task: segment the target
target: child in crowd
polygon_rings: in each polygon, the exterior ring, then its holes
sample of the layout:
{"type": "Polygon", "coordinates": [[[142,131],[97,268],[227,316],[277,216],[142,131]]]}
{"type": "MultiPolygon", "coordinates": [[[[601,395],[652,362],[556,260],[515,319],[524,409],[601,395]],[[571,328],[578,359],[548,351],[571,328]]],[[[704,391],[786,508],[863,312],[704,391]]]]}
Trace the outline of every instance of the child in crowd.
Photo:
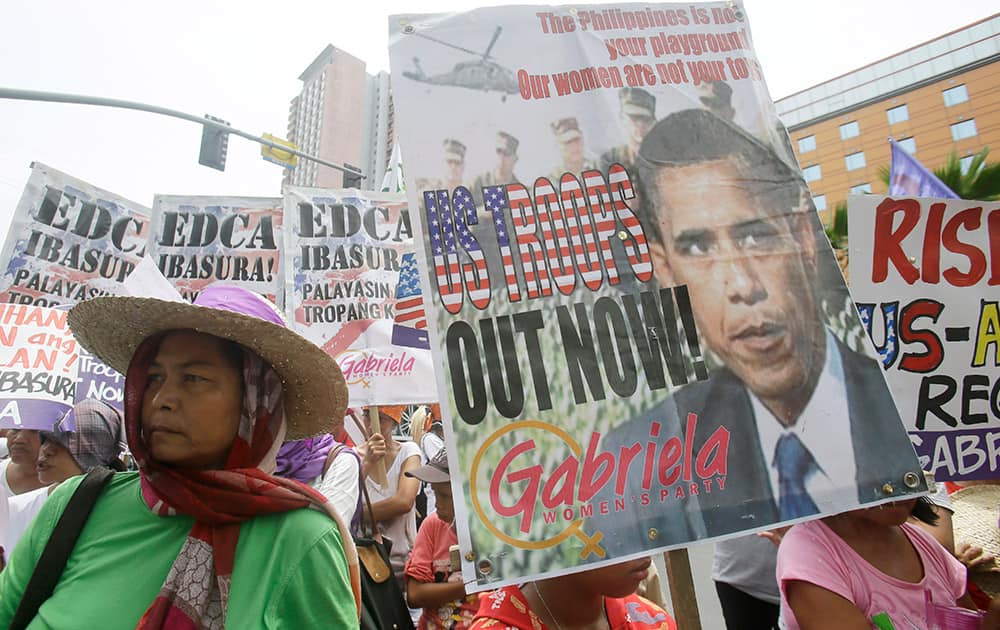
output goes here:
{"type": "Polygon", "coordinates": [[[404,474],[430,484],[436,498],[436,511],[427,516],[417,534],[412,553],[405,567],[407,598],[411,607],[424,609],[418,621],[418,630],[463,630],[469,626],[478,608],[478,596],[466,594],[459,567],[452,565],[451,548],[459,543],[454,524],[454,511],[446,449],[442,447],[427,464],[404,474]]]}

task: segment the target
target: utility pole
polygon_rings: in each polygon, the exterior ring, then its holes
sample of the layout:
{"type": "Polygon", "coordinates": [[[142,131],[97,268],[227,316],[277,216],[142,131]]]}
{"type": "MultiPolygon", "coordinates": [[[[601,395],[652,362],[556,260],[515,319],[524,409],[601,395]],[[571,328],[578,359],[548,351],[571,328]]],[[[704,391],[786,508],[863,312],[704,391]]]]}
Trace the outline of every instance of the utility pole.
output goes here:
{"type": "Polygon", "coordinates": [[[200,158],[205,157],[205,161],[198,160],[203,164],[219,170],[224,170],[226,148],[229,134],[236,135],[260,144],[280,150],[343,172],[355,178],[364,179],[364,175],[358,170],[333,163],[235,128],[217,118],[209,116],[202,118],[187,113],[158,106],[125,100],[61,93],[0,87],[0,98],[8,99],[90,105],[137,110],[163,115],[193,122],[203,126],[203,134],[200,158]],[[206,135],[209,143],[216,143],[208,148],[209,152],[206,156],[206,135]],[[222,149],[220,162],[218,150],[222,149]]]}

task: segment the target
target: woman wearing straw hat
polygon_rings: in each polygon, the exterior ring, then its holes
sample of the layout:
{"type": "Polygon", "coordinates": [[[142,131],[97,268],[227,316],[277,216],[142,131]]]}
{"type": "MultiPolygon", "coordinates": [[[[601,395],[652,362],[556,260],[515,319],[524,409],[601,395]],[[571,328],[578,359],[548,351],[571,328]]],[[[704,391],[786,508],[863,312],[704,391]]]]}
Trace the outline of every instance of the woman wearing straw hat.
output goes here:
{"type": "MultiPolygon", "coordinates": [[[[80,303],[69,313],[69,323],[80,344],[126,376],[125,417],[127,441],[140,471],[116,474],[104,489],[85,524],[55,590],[38,608],[34,625],[62,628],[197,628],[358,627],[358,560],[348,530],[322,495],[300,483],[271,476],[281,441],[336,431],[343,417],[347,398],[346,384],[336,363],[320,349],[287,328],[274,306],[256,294],[234,287],[214,285],[202,291],[193,305],[148,298],[107,297],[80,303]]],[[[53,528],[80,480],[66,481],[54,492],[18,545],[0,579],[0,627],[8,626],[53,528]]]]}

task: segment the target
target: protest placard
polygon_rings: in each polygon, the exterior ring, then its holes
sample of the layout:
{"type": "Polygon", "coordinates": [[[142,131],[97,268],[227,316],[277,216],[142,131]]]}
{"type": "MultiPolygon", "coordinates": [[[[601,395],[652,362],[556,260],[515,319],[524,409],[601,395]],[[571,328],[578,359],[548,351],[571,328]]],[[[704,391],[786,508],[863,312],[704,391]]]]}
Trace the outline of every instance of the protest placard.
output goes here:
{"type": "Polygon", "coordinates": [[[288,187],[285,193],[285,310],[295,329],[318,345],[338,361],[350,388],[350,404],[354,406],[427,402],[435,397],[434,371],[425,331],[426,327],[413,248],[411,221],[404,195],[354,190],[334,190],[288,187]]]}
{"type": "Polygon", "coordinates": [[[282,275],[280,269],[282,238],[282,200],[278,198],[155,195],[153,204],[152,229],[148,250],[161,272],[186,299],[193,301],[204,287],[216,282],[238,285],[265,296],[280,306],[282,275]]]}
{"type": "Polygon", "coordinates": [[[851,288],[864,325],[873,338],[903,419],[923,466],[939,480],[994,479],[1000,470],[1000,293],[1000,203],[929,198],[904,198],[869,195],[848,197],[851,288]]]}
{"type": "Polygon", "coordinates": [[[525,6],[390,18],[392,80],[432,350],[435,354],[466,580],[474,591],[602,565],[710,538],[733,535],[925,491],[917,460],[901,422],[764,84],[744,13],[737,5],[713,3],[564,7],[525,6]]]}
{"type": "Polygon", "coordinates": [[[96,296],[115,293],[118,286],[144,254],[148,232],[149,209],[39,163],[35,163],[9,229],[0,260],[4,270],[0,282],[0,301],[43,306],[68,305],[96,296]]]}
{"type": "Polygon", "coordinates": [[[67,325],[65,311],[27,305],[2,304],[0,308],[0,427],[22,429],[51,430],[74,405],[79,364],[78,346],[67,325]]]}

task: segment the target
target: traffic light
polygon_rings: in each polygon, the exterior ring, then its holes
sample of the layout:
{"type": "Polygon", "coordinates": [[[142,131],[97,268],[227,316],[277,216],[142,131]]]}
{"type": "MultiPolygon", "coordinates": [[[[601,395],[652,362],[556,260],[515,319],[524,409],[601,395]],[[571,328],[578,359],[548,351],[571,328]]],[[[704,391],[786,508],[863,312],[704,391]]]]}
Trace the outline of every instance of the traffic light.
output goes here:
{"type": "Polygon", "coordinates": [[[343,165],[347,170],[343,171],[343,178],[342,183],[344,188],[354,188],[361,189],[362,176],[358,167],[345,163],[343,165]]]}
{"type": "MultiPolygon", "coordinates": [[[[224,172],[227,153],[229,132],[223,130],[211,125],[203,125],[203,130],[199,158],[199,164],[224,172]]],[[[205,114],[206,119],[229,126],[229,122],[205,114]]]]}

